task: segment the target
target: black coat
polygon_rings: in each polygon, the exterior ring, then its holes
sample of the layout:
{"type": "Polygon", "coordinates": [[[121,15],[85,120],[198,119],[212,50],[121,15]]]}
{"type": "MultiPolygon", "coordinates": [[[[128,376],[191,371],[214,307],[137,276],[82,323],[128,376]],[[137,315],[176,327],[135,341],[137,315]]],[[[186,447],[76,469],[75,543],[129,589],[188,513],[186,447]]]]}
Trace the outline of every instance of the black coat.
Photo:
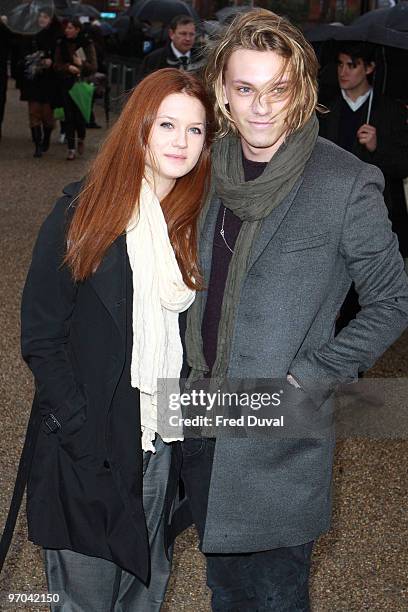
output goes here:
{"type": "MultiPolygon", "coordinates": [[[[21,100],[26,101],[33,101],[43,103],[49,103],[53,108],[58,104],[58,98],[56,90],[58,86],[56,75],[52,66],[44,70],[37,76],[33,79],[28,79],[24,73],[25,63],[25,57],[20,61],[19,72],[20,70],[19,84],[21,95],[21,100]]],[[[45,59],[51,59],[53,62],[58,37],[61,35],[61,25],[55,17],[50,25],[32,37],[27,37],[26,46],[26,55],[39,51],[43,52],[45,59]]]]}
{"type": "MultiPolygon", "coordinates": [[[[383,96],[382,97],[374,96],[370,122],[377,130],[377,150],[371,154],[365,146],[360,144],[356,138],[351,152],[363,161],[378,166],[385,176],[385,184],[384,197],[393,226],[393,230],[398,236],[402,255],[408,258],[408,218],[405,201],[403,179],[408,176],[408,136],[407,113],[403,105],[383,96]]],[[[328,107],[331,112],[319,116],[320,122],[320,135],[339,145],[340,137],[339,131],[342,97],[338,96],[328,107]]],[[[366,123],[364,117],[361,124],[366,123]]]]}
{"type": "Polygon", "coordinates": [[[4,116],[4,111],[6,102],[7,90],[7,69],[8,61],[10,56],[12,39],[12,35],[9,29],[0,20],[0,139],[1,137],[1,126],[4,116]]]}
{"type": "MultiPolygon", "coordinates": [[[[140,77],[141,79],[147,76],[151,73],[159,69],[172,67],[173,68],[180,68],[180,62],[173,52],[170,42],[164,47],[157,49],[146,55],[142,64],[140,77]]],[[[194,48],[191,51],[190,62],[189,69],[194,68],[199,60],[199,50],[194,48]]]]}
{"type": "MultiPolygon", "coordinates": [[[[69,207],[80,187],[78,183],[69,185],[42,227],[35,248],[23,295],[22,310],[22,353],[35,377],[36,392],[32,413],[41,413],[43,421],[38,437],[28,482],[27,509],[30,541],[45,547],[70,550],[111,560],[146,582],[149,572],[149,546],[142,501],[142,457],[140,429],[139,394],[130,384],[130,366],[132,339],[132,279],[124,235],[116,240],[91,278],[83,283],[74,283],[67,268],[61,266],[69,207]],[[45,421],[51,412],[62,427],[50,433],[45,421]]],[[[177,489],[181,456],[179,443],[172,445],[173,451],[165,509],[167,518],[177,489]]],[[[189,521],[187,510],[182,504],[167,534],[167,545],[189,521]]]]}

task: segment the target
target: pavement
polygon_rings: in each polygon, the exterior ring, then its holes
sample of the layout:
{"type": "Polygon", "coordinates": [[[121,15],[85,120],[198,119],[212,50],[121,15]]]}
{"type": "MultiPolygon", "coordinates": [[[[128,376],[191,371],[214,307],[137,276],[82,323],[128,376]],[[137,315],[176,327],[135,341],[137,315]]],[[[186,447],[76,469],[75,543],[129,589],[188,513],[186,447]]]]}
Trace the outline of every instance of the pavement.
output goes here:
{"type": "MultiPolygon", "coordinates": [[[[383,440],[347,438],[338,442],[334,470],[333,526],[330,532],[319,539],[314,548],[311,580],[312,612],[408,612],[408,542],[407,481],[408,447],[406,436],[402,432],[400,438],[383,440]]],[[[40,225],[66,184],[82,177],[107,133],[107,129],[89,130],[84,157],[71,162],[66,161],[66,147],[56,143],[57,133],[53,134],[53,143],[48,153],[41,159],[34,159],[27,121],[27,110],[11,84],[9,92],[0,151],[0,214],[1,242],[0,293],[2,306],[0,312],[0,378],[1,384],[0,407],[0,530],[4,524],[25,432],[33,391],[32,377],[20,357],[19,340],[19,303],[34,241],[40,225]]],[[[163,612],[210,612],[210,596],[205,584],[205,561],[198,549],[196,531],[192,528],[181,534],[176,543],[172,575],[163,612]]],[[[48,608],[19,603],[7,606],[8,593],[46,593],[40,550],[27,541],[25,515],[21,511],[11,550],[0,581],[0,612],[11,609],[23,612],[44,612],[48,608]]],[[[382,358],[369,373],[369,377],[404,378],[408,376],[408,336],[407,332],[382,358]]],[[[97,122],[104,124],[101,109],[97,108],[97,122]]]]}

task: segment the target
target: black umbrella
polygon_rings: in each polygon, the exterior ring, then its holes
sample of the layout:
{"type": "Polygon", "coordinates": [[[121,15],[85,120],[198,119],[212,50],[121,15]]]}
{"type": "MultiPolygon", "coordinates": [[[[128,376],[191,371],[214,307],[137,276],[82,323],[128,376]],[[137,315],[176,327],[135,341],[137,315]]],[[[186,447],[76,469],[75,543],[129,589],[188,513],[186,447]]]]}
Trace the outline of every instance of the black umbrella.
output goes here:
{"type": "Polygon", "coordinates": [[[93,6],[86,4],[71,4],[67,8],[58,13],[63,17],[86,17],[98,19],[100,18],[100,12],[93,6]]]}
{"type": "Polygon", "coordinates": [[[391,8],[372,10],[362,15],[352,22],[352,26],[363,26],[367,27],[376,26],[385,26],[397,30],[408,31],[408,2],[404,1],[391,8]]]}
{"type": "Polygon", "coordinates": [[[159,21],[165,24],[169,23],[173,18],[179,15],[186,15],[191,17],[199,23],[200,19],[196,11],[192,7],[181,0],[142,0],[128,9],[127,14],[137,18],[140,20],[159,21]]]}
{"type": "Polygon", "coordinates": [[[374,43],[402,49],[408,49],[408,2],[403,2],[390,9],[380,9],[372,11],[363,15],[357,19],[349,26],[339,26],[324,24],[308,30],[305,34],[306,38],[311,42],[322,42],[330,40],[345,41],[362,41],[374,43]]]}
{"type": "Polygon", "coordinates": [[[250,11],[252,11],[254,7],[242,5],[240,6],[227,6],[217,11],[215,14],[219,22],[223,24],[228,21],[232,20],[236,15],[250,11]]]}

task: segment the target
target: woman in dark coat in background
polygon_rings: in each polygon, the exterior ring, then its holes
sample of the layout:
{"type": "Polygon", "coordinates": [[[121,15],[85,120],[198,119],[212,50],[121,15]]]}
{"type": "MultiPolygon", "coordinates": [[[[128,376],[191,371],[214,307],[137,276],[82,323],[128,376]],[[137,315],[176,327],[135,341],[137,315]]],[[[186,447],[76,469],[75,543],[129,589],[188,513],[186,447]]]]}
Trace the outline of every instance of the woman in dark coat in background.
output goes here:
{"type": "Polygon", "coordinates": [[[81,156],[84,150],[84,142],[86,134],[86,121],[78,107],[69,95],[69,91],[80,78],[89,76],[97,71],[97,58],[95,48],[91,39],[88,35],[82,32],[82,26],[78,18],[67,20],[65,26],[64,37],[58,41],[56,50],[54,67],[60,79],[65,117],[65,129],[68,147],[68,153],[67,160],[75,160],[76,149],[81,156]],[[76,135],[77,137],[77,149],[76,145],[76,135]]]}
{"type": "Polygon", "coordinates": [[[57,40],[62,35],[62,26],[50,9],[43,8],[40,12],[38,18],[39,32],[35,35],[27,38],[30,43],[20,69],[21,77],[19,84],[21,95],[21,100],[28,101],[29,122],[35,147],[34,157],[41,157],[49,148],[51,134],[55,124],[53,113],[53,109],[56,105],[57,95],[57,82],[55,73],[53,69],[53,63],[57,40]],[[28,62],[30,56],[35,60],[29,66],[28,62]],[[35,58],[31,54],[35,54],[35,58]]]}
{"type": "Polygon", "coordinates": [[[4,114],[7,95],[8,72],[7,74],[9,55],[10,57],[12,36],[11,32],[7,27],[1,16],[0,17],[0,141],[2,134],[2,123],[4,118],[4,114]]]}
{"type": "Polygon", "coordinates": [[[180,455],[179,432],[162,433],[157,408],[158,378],[178,379],[184,359],[180,329],[182,315],[194,299],[194,290],[202,288],[197,259],[197,220],[207,187],[212,133],[212,106],[200,81],[184,72],[168,68],[152,74],[135,89],[93,165],[84,184],[69,185],[40,231],[23,295],[22,310],[22,352],[35,377],[34,419],[42,419],[28,482],[27,511],[30,540],[44,548],[49,591],[61,595],[61,601],[53,610],[156,612],[160,609],[171,567],[165,553],[172,536],[169,528],[178,481],[180,455]]]}

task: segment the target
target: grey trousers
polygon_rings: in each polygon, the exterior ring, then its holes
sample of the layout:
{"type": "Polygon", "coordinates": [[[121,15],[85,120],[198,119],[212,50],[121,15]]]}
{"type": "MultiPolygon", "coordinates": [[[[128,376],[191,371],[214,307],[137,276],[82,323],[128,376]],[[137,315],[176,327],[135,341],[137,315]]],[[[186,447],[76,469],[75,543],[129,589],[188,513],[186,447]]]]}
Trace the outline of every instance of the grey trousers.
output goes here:
{"type": "Polygon", "coordinates": [[[45,567],[49,593],[58,593],[60,597],[59,603],[51,605],[51,612],[158,612],[161,608],[170,574],[171,562],[166,558],[164,548],[164,532],[163,509],[171,458],[171,447],[158,437],[155,444],[156,454],[144,453],[143,503],[149,536],[151,559],[151,580],[148,588],[133,575],[123,570],[110,561],[85,555],[68,550],[44,549],[45,567]]]}

